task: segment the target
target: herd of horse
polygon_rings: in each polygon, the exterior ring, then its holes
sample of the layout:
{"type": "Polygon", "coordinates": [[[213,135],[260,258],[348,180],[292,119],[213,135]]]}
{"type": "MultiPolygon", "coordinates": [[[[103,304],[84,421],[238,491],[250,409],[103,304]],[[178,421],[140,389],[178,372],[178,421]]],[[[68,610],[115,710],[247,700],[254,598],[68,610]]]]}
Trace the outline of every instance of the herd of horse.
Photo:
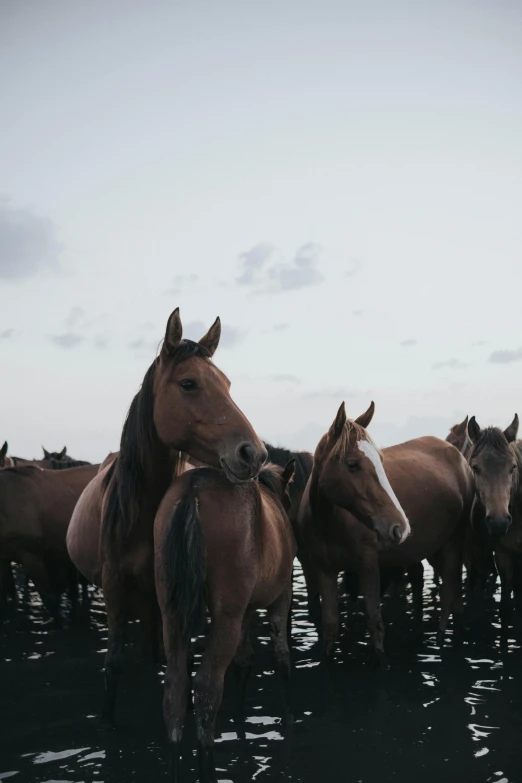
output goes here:
{"type": "Polygon", "coordinates": [[[179,309],[170,315],[161,350],[147,371],[125,419],[119,449],[97,466],[71,459],[65,449],[34,462],[9,456],[6,442],[0,453],[0,612],[16,599],[12,563],[20,565],[57,625],[61,623],[62,592],[77,600],[79,582],[87,601],[89,583],[102,587],[107,611],[108,634],[102,725],[113,727],[128,621],[139,619],[144,657],[166,661],[163,709],[169,744],[169,781],[181,780],[181,743],[187,711],[193,703],[196,723],[200,782],[215,782],[214,735],[226,671],[233,662],[239,676],[240,710],[254,656],[249,632],[255,610],[266,609],[274,649],[275,669],[281,683],[283,721],[291,721],[289,624],[294,558],[301,562],[307,588],[310,616],[318,624],[325,656],[333,652],[339,633],[339,573],[351,594],[363,596],[370,639],[378,665],[386,667],[381,597],[388,583],[409,579],[414,607],[422,609],[423,561],[428,560],[437,575],[440,599],[438,643],[442,645],[452,616],[456,636],[464,608],[462,578],[465,565],[469,601],[480,601],[501,577],[501,613],[505,617],[522,597],[522,442],[517,442],[518,417],[504,430],[494,427],[481,429],[474,417],[454,426],[445,441],[427,435],[379,451],[367,432],[375,411],[374,403],[356,419],[347,418],[344,402],[313,454],[289,451],[263,443],[230,395],[230,382],[212,361],[222,333],[219,318],[197,343],[183,338],[179,309]],[[194,677],[190,671],[196,637],[203,637],[203,657],[194,677]]]}

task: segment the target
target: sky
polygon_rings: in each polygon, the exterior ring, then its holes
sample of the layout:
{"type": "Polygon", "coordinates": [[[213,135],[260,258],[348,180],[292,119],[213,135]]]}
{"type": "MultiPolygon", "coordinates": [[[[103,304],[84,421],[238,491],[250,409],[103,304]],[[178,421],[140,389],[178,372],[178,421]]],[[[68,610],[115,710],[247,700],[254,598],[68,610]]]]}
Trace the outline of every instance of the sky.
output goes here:
{"type": "Polygon", "coordinates": [[[214,360],[232,380],[232,395],[263,438],[292,449],[314,449],[345,399],[348,416],[357,417],[374,399],[377,410],[369,431],[381,447],[426,434],[445,437],[451,425],[469,413],[485,424],[507,425],[522,408],[522,330],[519,324],[522,276],[522,6],[517,0],[429,2],[321,0],[274,2],[93,0],[88,3],[5,0],[0,7],[1,134],[0,144],[0,436],[17,456],[40,457],[41,446],[95,461],[117,448],[124,415],[161,341],[170,312],[179,305],[186,336],[199,339],[219,314],[224,334],[214,360]]]}

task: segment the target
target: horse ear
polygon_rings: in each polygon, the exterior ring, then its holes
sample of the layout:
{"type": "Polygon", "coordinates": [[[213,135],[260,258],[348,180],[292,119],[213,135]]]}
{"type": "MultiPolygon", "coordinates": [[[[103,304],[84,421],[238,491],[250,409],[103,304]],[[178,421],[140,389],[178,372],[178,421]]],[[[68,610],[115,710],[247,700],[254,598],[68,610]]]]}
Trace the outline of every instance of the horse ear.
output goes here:
{"type": "Polygon", "coordinates": [[[461,435],[465,435],[468,425],[468,416],[466,416],[466,418],[459,424],[455,425],[454,430],[455,434],[461,435]]]}
{"type": "Polygon", "coordinates": [[[0,460],[3,460],[5,457],[7,453],[8,449],[8,444],[6,440],[0,450],[0,460]]]}
{"type": "Polygon", "coordinates": [[[506,430],[504,430],[504,434],[508,442],[510,443],[515,441],[517,437],[519,425],[519,419],[516,413],[512,422],[506,430]]]}
{"type": "Polygon", "coordinates": [[[375,411],[375,403],[372,401],[367,411],[357,418],[355,422],[361,426],[366,429],[371,422],[375,411]]]}
{"type": "Polygon", "coordinates": [[[183,333],[182,325],[179,312],[179,308],[176,308],[170,316],[167,324],[164,342],[164,347],[169,354],[175,353],[182,341],[183,333]]]}
{"type": "Polygon", "coordinates": [[[200,345],[208,350],[212,357],[215,352],[219,344],[221,333],[221,324],[220,319],[218,316],[208,332],[199,340],[199,345],[200,345]]]}
{"type": "Polygon", "coordinates": [[[341,435],[342,432],[346,423],[346,416],[345,405],[344,400],[340,406],[333,424],[330,429],[330,434],[337,438],[341,435]]]}
{"type": "Polygon", "coordinates": [[[51,459],[51,454],[42,446],[43,451],[44,455],[44,459],[49,460],[47,459],[51,459]]]}
{"type": "Polygon", "coordinates": [[[63,460],[66,455],[66,447],[64,447],[60,453],[58,455],[57,459],[59,460],[63,460]]]}
{"type": "Polygon", "coordinates": [[[476,420],[474,415],[468,422],[468,434],[472,442],[475,443],[479,438],[481,433],[481,429],[476,420]]]}
{"type": "Polygon", "coordinates": [[[293,481],[295,473],[296,463],[295,457],[287,463],[282,474],[282,480],[285,488],[293,481]]]}

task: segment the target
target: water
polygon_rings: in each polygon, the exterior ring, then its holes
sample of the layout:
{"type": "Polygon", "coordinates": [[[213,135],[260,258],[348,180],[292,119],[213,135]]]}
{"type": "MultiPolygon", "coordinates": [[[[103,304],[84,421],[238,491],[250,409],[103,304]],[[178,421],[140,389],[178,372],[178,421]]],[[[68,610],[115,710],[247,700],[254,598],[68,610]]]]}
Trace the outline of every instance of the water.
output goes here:
{"type": "MultiPolygon", "coordinates": [[[[294,711],[296,722],[292,727],[282,727],[280,700],[263,613],[258,620],[255,671],[249,683],[245,724],[235,724],[232,719],[234,680],[229,677],[218,723],[217,765],[219,781],[238,783],[273,781],[312,783],[408,783],[415,780],[425,783],[520,783],[522,779],[522,674],[521,629],[512,623],[502,644],[497,601],[477,615],[467,618],[462,647],[454,650],[450,637],[442,653],[435,645],[437,598],[429,571],[425,582],[423,620],[415,621],[409,598],[388,598],[383,609],[387,628],[386,646],[391,666],[390,672],[377,673],[368,652],[362,608],[346,600],[343,606],[343,632],[332,662],[323,664],[315,632],[308,619],[302,575],[296,571],[293,611],[294,711]]],[[[0,639],[0,780],[28,783],[124,783],[164,781],[166,774],[166,744],[161,712],[162,668],[144,669],[131,653],[118,710],[120,727],[114,732],[99,732],[96,719],[101,697],[103,656],[106,646],[105,617],[100,593],[93,590],[90,611],[80,606],[70,627],[56,631],[51,627],[36,595],[7,618],[0,639]]],[[[189,722],[184,764],[186,781],[196,783],[193,729],[189,722]]]]}

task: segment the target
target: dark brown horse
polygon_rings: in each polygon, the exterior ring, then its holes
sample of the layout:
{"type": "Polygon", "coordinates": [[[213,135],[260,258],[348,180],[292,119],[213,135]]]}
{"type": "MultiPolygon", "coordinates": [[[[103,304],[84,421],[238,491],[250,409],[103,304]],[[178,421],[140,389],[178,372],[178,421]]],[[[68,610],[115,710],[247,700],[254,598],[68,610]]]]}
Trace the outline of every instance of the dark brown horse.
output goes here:
{"type": "Polygon", "coordinates": [[[61,452],[48,452],[43,446],[44,459],[38,460],[32,460],[16,457],[7,456],[8,446],[7,440],[0,451],[0,468],[9,467],[15,467],[32,466],[47,469],[63,469],[92,464],[86,461],[74,459],[66,454],[66,447],[63,448],[61,452]]]}
{"type": "Polygon", "coordinates": [[[159,616],[154,584],[153,530],[156,511],[173,477],[185,468],[184,452],[204,462],[220,468],[232,483],[239,484],[257,476],[268,454],[249,422],[230,397],[230,382],[211,360],[219,342],[221,329],[219,318],[198,343],[183,339],[180,316],[177,308],[169,318],[161,351],[146,373],[140,390],[132,402],[122,433],[119,455],[87,487],[75,509],[68,532],[67,543],[72,560],[84,576],[103,587],[109,627],[105,672],[106,695],[102,723],[113,726],[115,702],[124,643],[124,631],[131,612],[138,614],[146,638],[153,648],[157,639],[157,620],[159,616]]]}
{"type": "Polygon", "coordinates": [[[281,677],[286,719],[290,717],[288,711],[288,692],[290,665],[287,625],[292,589],[292,567],[296,549],[294,535],[283,504],[287,485],[293,474],[295,464],[292,460],[285,469],[270,466],[260,473],[259,478],[239,489],[229,482],[223,472],[208,468],[196,469],[174,479],[158,510],[155,522],[156,587],[162,615],[167,662],[164,699],[164,715],[170,746],[170,782],[177,783],[180,779],[179,761],[181,737],[191,690],[188,662],[190,641],[206,605],[211,617],[210,633],[199,669],[194,679],[194,696],[201,783],[211,783],[216,777],[213,749],[216,717],[222,700],[224,674],[232,660],[243,670],[242,691],[252,663],[253,653],[249,636],[250,615],[258,608],[266,608],[275,650],[276,670],[281,677]]]}
{"type": "Polygon", "coordinates": [[[495,563],[501,580],[501,601],[504,608],[509,605],[513,589],[522,587],[520,583],[522,560],[522,441],[516,442],[519,422],[516,414],[511,424],[503,431],[495,426],[481,429],[473,416],[468,423],[469,436],[473,444],[469,459],[470,466],[475,478],[476,493],[472,513],[472,527],[484,545],[485,534],[489,539],[489,551],[494,550],[495,563]]]}
{"type": "Polygon", "coordinates": [[[282,447],[276,447],[264,441],[264,445],[267,450],[269,462],[280,467],[285,468],[291,460],[295,460],[295,470],[292,482],[288,485],[288,490],[290,501],[290,507],[288,510],[288,516],[293,527],[296,525],[302,496],[305,489],[313,467],[313,456],[310,452],[304,451],[300,451],[294,452],[282,447]]]}
{"type": "Polygon", "coordinates": [[[439,641],[443,636],[451,612],[462,612],[461,589],[462,534],[469,517],[472,499],[472,479],[465,461],[455,448],[436,438],[428,437],[416,439],[378,452],[365,431],[374,414],[373,402],[368,411],[354,421],[347,420],[343,403],[334,423],[317,447],[311,479],[303,497],[299,518],[299,556],[304,568],[311,601],[318,592],[322,598],[323,642],[326,654],[331,652],[337,637],[339,624],[337,578],[339,571],[347,569],[358,574],[364,599],[371,639],[379,660],[384,661],[384,630],[380,608],[380,568],[406,568],[427,558],[442,577],[439,641]]]}
{"type": "Polygon", "coordinates": [[[20,564],[34,584],[44,604],[56,621],[60,622],[59,603],[59,594],[67,585],[63,583],[69,573],[73,573],[72,565],[66,549],[66,534],[71,514],[82,491],[98,470],[95,465],[59,471],[45,470],[30,466],[11,468],[0,471],[0,557],[4,570],[6,563],[15,562],[20,564]]]}

